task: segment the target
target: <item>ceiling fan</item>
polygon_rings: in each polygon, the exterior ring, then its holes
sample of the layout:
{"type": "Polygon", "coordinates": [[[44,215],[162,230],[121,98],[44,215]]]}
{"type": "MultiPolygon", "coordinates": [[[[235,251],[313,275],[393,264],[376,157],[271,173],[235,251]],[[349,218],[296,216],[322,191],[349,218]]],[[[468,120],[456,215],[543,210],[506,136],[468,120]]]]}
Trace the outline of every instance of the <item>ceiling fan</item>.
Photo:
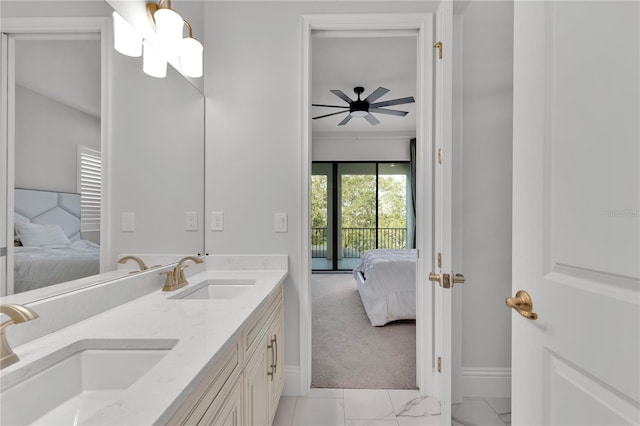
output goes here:
{"type": "Polygon", "coordinates": [[[354,90],[357,96],[357,100],[353,100],[340,90],[329,90],[334,94],[349,104],[349,106],[344,106],[320,104],[311,104],[314,106],[345,109],[341,111],[315,117],[312,119],[318,119],[348,112],[349,114],[337,125],[341,126],[346,124],[354,117],[363,117],[372,125],[376,125],[381,122],[371,113],[376,113],[400,116],[406,116],[409,112],[382,108],[384,107],[416,102],[413,97],[408,97],[374,103],[378,99],[390,91],[380,86],[363,100],[360,99],[360,95],[364,92],[364,87],[355,87],[354,90]]]}

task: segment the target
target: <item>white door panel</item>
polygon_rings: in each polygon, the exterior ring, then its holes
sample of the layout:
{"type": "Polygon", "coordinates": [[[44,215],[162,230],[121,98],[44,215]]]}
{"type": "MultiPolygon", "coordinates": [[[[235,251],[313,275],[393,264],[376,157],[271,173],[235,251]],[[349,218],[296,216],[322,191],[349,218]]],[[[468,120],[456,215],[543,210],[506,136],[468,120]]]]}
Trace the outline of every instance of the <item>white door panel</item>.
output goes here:
{"type": "Polygon", "coordinates": [[[635,2],[516,2],[514,39],[514,137],[513,292],[522,289],[530,293],[538,319],[534,321],[512,313],[512,424],[557,424],[604,425],[640,423],[640,220],[638,212],[640,188],[639,78],[640,70],[639,4],[635,2]]]}

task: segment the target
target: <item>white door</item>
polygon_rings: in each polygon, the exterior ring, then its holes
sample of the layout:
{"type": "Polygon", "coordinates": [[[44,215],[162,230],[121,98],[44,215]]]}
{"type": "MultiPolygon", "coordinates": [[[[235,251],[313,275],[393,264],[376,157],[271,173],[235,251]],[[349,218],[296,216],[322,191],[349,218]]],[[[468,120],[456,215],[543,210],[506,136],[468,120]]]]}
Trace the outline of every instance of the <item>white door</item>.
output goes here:
{"type": "MultiPolygon", "coordinates": [[[[513,295],[521,289],[529,293],[537,319],[527,318],[514,309],[512,319],[512,424],[545,425],[562,424],[599,425],[640,424],[639,277],[640,109],[639,83],[640,11],[639,2],[515,2],[514,60],[513,295]]],[[[527,316],[525,304],[519,308],[527,316]]]]}
{"type": "Polygon", "coordinates": [[[452,290],[455,275],[452,269],[452,183],[453,176],[452,145],[452,129],[453,23],[453,2],[441,2],[436,15],[436,42],[434,48],[435,79],[434,90],[435,101],[434,116],[434,145],[432,161],[433,179],[433,224],[432,241],[433,251],[432,268],[428,278],[433,284],[434,333],[433,337],[434,363],[434,379],[436,383],[435,395],[440,398],[441,410],[440,424],[451,424],[452,366],[452,290]]]}

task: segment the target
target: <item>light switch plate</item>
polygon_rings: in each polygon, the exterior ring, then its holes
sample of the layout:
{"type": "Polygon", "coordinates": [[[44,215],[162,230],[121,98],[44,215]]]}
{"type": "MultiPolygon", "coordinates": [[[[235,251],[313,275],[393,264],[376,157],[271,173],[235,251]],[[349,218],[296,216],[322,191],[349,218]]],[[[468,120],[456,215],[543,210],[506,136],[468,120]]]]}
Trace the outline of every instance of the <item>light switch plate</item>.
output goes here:
{"type": "Polygon", "coordinates": [[[286,233],[288,230],[288,220],[287,213],[275,213],[274,218],[274,231],[278,233],[286,233]]]}
{"type": "Polygon", "coordinates": [[[223,231],[224,229],[224,216],[223,212],[212,212],[211,217],[212,222],[211,223],[211,230],[214,231],[223,231]]]}
{"type": "Polygon", "coordinates": [[[198,229],[198,221],[197,212],[195,211],[187,211],[185,214],[185,219],[186,221],[185,226],[185,230],[188,231],[197,231],[198,229]]]}
{"type": "Polygon", "coordinates": [[[135,213],[131,212],[123,212],[121,215],[121,231],[126,232],[134,232],[135,230],[135,213]]]}

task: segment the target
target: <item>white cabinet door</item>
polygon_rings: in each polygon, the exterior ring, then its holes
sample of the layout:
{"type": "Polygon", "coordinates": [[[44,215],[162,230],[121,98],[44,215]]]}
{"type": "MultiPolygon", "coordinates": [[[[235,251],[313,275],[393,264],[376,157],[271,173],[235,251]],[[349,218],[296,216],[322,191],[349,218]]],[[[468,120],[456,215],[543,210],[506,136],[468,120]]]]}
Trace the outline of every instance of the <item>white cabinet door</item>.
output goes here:
{"type": "Polygon", "coordinates": [[[267,334],[268,342],[268,366],[268,392],[269,414],[269,424],[271,424],[275,415],[284,385],[284,357],[283,314],[279,313],[271,325],[267,334]]]}
{"type": "Polygon", "coordinates": [[[244,402],[246,407],[245,416],[245,421],[247,425],[259,426],[266,425],[268,421],[267,382],[267,351],[266,336],[260,339],[260,345],[247,364],[245,372],[245,379],[244,402]]]}
{"type": "Polygon", "coordinates": [[[639,79],[640,11],[638,2],[584,2],[515,2],[514,49],[513,292],[523,290],[529,293],[537,319],[527,319],[514,310],[512,318],[512,424],[547,425],[560,424],[603,425],[640,424],[639,291],[640,287],[639,166],[639,79]]]}
{"type": "Polygon", "coordinates": [[[242,393],[243,389],[241,380],[238,380],[229,392],[228,398],[220,407],[213,410],[208,410],[198,424],[216,426],[241,426],[245,424],[243,420],[242,393]]]}

